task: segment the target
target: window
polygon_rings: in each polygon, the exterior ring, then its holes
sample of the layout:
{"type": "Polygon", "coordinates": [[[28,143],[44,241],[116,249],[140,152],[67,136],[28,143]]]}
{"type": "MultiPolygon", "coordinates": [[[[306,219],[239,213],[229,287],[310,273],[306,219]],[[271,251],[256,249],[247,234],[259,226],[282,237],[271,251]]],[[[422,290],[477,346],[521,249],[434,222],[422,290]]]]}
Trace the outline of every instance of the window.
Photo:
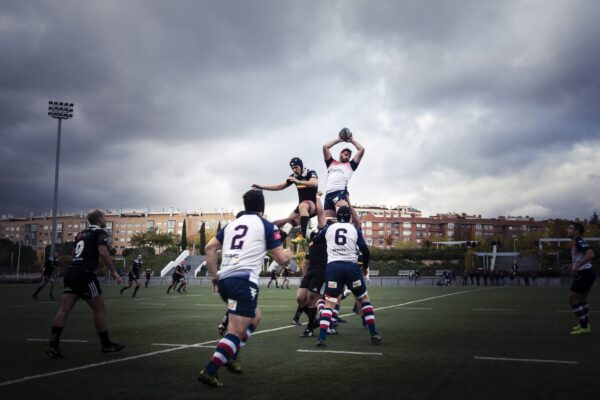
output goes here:
{"type": "Polygon", "coordinates": [[[175,220],[168,220],[167,229],[167,233],[174,233],[175,229],[175,220]]]}
{"type": "Polygon", "coordinates": [[[411,222],[404,222],[403,225],[404,228],[410,228],[411,226],[411,222]]]}
{"type": "Polygon", "coordinates": [[[149,231],[154,229],[154,222],[153,220],[149,220],[147,221],[146,222],[146,230],[149,231]]]}

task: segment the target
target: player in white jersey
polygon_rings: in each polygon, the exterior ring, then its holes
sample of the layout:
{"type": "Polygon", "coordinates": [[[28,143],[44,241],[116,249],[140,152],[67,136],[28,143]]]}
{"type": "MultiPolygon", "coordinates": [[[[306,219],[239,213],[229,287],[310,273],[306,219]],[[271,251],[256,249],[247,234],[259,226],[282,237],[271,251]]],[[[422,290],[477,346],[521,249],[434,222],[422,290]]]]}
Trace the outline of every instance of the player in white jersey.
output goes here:
{"type": "Polygon", "coordinates": [[[281,265],[290,261],[292,254],[290,250],[281,248],[280,233],[276,226],[262,217],[264,210],[264,196],[261,190],[250,190],[243,195],[245,211],[238,218],[227,225],[205,246],[207,268],[213,280],[218,282],[219,295],[227,304],[229,319],[227,332],[219,342],[215,352],[208,363],[200,372],[198,380],[212,387],[224,386],[217,376],[218,369],[224,364],[232,373],[242,373],[241,367],[237,359],[238,352],[257,326],[261,319],[261,312],[257,305],[259,276],[266,253],[270,250],[273,258],[281,265]],[[217,272],[217,252],[222,248],[222,258],[221,269],[217,272]]]}
{"type": "Polygon", "coordinates": [[[590,290],[596,278],[593,269],[591,261],[595,255],[589,245],[582,237],[584,230],[584,226],[580,223],[574,222],[567,228],[567,234],[572,240],[571,250],[572,256],[572,262],[571,271],[574,277],[570,290],[569,303],[576,317],[578,318],[579,324],[574,327],[570,333],[573,335],[583,335],[591,333],[591,327],[588,316],[589,312],[589,306],[587,298],[590,290]]]}
{"type": "Polygon", "coordinates": [[[380,343],[382,339],[376,329],[373,307],[370,303],[364,278],[368,271],[370,254],[361,232],[351,222],[351,210],[346,206],[341,206],[337,212],[337,222],[327,226],[321,230],[315,239],[316,243],[325,239],[327,246],[327,261],[326,274],[327,278],[325,292],[325,308],[321,311],[319,339],[317,346],[324,346],[333,313],[333,309],[338,302],[339,297],[343,291],[344,285],[350,289],[360,304],[363,316],[368,328],[373,343],[380,343]],[[363,267],[359,267],[358,260],[359,250],[363,254],[363,267]]]}
{"type": "MultiPolygon", "coordinates": [[[[323,149],[324,160],[328,170],[324,208],[325,216],[329,218],[335,218],[336,214],[336,209],[342,206],[348,206],[353,211],[350,203],[349,195],[347,186],[350,179],[357,168],[365,152],[365,148],[351,136],[346,141],[339,137],[324,144],[323,149]],[[352,159],[352,150],[348,148],[344,148],[340,153],[339,160],[333,160],[330,149],[335,145],[345,141],[353,144],[358,151],[352,159]]],[[[353,220],[356,227],[359,222],[358,215],[353,212],[353,220]]]]}

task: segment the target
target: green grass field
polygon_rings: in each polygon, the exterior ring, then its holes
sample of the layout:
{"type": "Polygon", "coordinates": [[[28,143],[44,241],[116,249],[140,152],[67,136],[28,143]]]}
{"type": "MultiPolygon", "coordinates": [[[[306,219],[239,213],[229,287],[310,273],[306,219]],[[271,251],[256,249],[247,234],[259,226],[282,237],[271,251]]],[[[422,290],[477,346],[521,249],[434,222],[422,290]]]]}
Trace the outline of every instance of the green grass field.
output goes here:
{"type": "MultiPolygon", "coordinates": [[[[244,375],[233,375],[223,368],[219,374],[226,386],[220,389],[209,388],[196,381],[197,372],[207,362],[219,337],[216,329],[226,307],[208,287],[192,286],[187,295],[167,295],[162,285],[140,290],[141,298],[119,297],[117,286],[104,286],[112,339],[128,344],[124,351],[114,354],[102,354],[87,305],[83,302],[77,305],[65,328],[62,345],[66,359],[49,360],[44,353],[52,319],[59,301],[48,301],[46,288],[37,302],[31,298],[35,285],[1,285],[0,290],[0,315],[3,347],[0,374],[0,399],[7,399],[231,399],[379,398],[402,399],[600,399],[600,306],[599,288],[595,288],[591,297],[591,322],[599,329],[590,335],[574,337],[568,334],[575,321],[566,304],[568,289],[564,287],[511,287],[479,289],[475,287],[411,287],[371,288],[370,293],[376,312],[378,328],[385,341],[373,346],[357,315],[348,315],[337,336],[328,338],[328,346],[323,352],[315,347],[316,339],[298,337],[304,328],[290,325],[295,307],[295,291],[261,287],[259,302],[264,314],[263,322],[239,356],[244,368],[244,375]],[[207,347],[182,347],[198,343],[207,347]]],[[[341,315],[351,314],[351,302],[346,300],[341,315]]]]}

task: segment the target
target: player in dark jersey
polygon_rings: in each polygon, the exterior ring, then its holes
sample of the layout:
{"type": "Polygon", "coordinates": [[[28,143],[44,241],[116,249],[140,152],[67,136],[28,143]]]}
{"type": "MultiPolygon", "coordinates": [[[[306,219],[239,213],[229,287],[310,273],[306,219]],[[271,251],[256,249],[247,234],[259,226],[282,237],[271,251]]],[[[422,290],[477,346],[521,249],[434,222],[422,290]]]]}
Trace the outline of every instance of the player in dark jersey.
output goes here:
{"type": "Polygon", "coordinates": [[[296,299],[298,306],[295,315],[292,320],[292,324],[296,325],[300,325],[299,319],[302,313],[306,313],[308,320],[307,326],[301,336],[304,337],[312,337],[315,326],[315,321],[317,314],[317,304],[326,279],[327,252],[326,241],[322,241],[318,243],[313,242],[317,232],[311,232],[311,242],[302,266],[303,277],[296,295],[296,299]]]}
{"type": "Polygon", "coordinates": [[[571,273],[575,276],[570,289],[569,303],[573,311],[579,322],[577,326],[573,327],[570,333],[573,335],[585,335],[591,333],[591,327],[588,316],[589,312],[589,306],[587,298],[591,288],[595,280],[595,275],[591,261],[595,255],[589,245],[582,237],[584,232],[584,228],[582,224],[574,221],[567,229],[567,236],[572,239],[571,251],[572,257],[571,273]]]}
{"type": "Polygon", "coordinates": [[[99,210],[93,210],[87,216],[90,227],[76,235],[72,262],[64,276],[64,288],[61,303],[58,311],[53,320],[49,347],[46,353],[53,358],[62,358],[62,353],[59,346],[60,337],[69,314],[78,300],[82,299],[89,305],[93,313],[95,326],[100,337],[102,352],[117,352],[124,348],[124,344],[112,342],[109,338],[106,311],[101,288],[95,272],[98,267],[100,258],[110,270],[114,278],[120,286],[122,279],[115,270],[108,248],[108,235],[104,229],[106,225],[106,218],[103,212],[99,210]]]}
{"type": "Polygon", "coordinates": [[[301,235],[307,238],[307,228],[309,219],[317,215],[323,214],[323,208],[320,199],[317,199],[318,185],[318,177],[315,171],[303,167],[303,163],[301,159],[294,157],[289,164],[293,172],[283,183],[274,185],[266,185],[252,184],[253,188],[272,191],[279,191],[285,189],[293,184],[296,186],[298,192],[299,204],[293,212],[286,218],[275,221],[274,224],[279,227],[283,227],[287,222],[294,226],[301,225],[301,235]]]}
{"type": "Polygon", "coordinates": [[[179,264],[175,269],[175,270],[172,275],[172,282],[168,289],[167,290],[167,294],[171,293],[171,289],[172,289],[174,293],[178,283],[180,282],[183,277],[184,279],[185,272],[185,268],[183,264],[179,264]]]}
{"type": "Polygon", "coordinates": [[[145,269],[145,288],[147,288],[151,279],[151,278],[153,274],[153,270],[149,267],[145,269]]]}
{"type": "Polygon", "coordinates": [[[291,275],[291,269],[289,265],[287,265],[281,269],[283,270],[282,271],[280,276],[282,277],[281,289],[283,290],[285,285],[289,291],[289,282],[290,282],[289,278],[291,275]]]}
{"type": "Polygon", "coordinates": [[[191,270],[191,265],[187,264],[189,265],[182,266],[183,277],[180,280],[179,284],[179,288],[177,288],[177,292],[180,293],[187,293],[186,286],[187,288],[187,278],[191,270]]]}
{"type": "Polygon", "coordinates": [[[275,262],[274,261],[272,265],[271,263],[270,281],[268,283],[267,287],[269,288],[271,283],[274,282],[275,282],[276,288],[280,288],[279,287],[277,279],[277,266],[275,262]]]}
{"type": "Polygon", "coordinates": [[[136,259],[132,261],[131,268],[128,274],[128,285],[123,287],[120,291],[121,296],[124,291],[128,289],[132,286],[135,281],[136,286],[132,295],[135,298],[138,291],[141,285],[140,280],[140,272],[143,267],[143,261],[142,256],[143,255],[139,254],[136,259]]]}
{"type": "Polygon", "coordinates": [[[54,252],[53,257],[48,257],[45,261],[42,266],[42,271],[41,282],[40,284],[32,296],[34,299],[38,299],[38,294],[46,285],[46,284],[50,283],[49,296],[52,299],[54,299],[53,292],[54,284],[54,280],[57,273],[56,269],[59,264],[58,252],[54,252]]]}

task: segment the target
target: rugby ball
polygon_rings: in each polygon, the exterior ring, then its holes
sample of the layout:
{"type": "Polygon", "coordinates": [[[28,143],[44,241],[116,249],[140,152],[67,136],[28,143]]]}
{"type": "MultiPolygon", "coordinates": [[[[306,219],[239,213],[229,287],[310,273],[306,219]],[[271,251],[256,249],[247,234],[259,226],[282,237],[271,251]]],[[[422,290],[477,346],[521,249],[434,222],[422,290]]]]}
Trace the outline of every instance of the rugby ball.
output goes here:
{"type": "Polygon", "coordinates": [[[350,130],[350,129],[344,127],[339,133],[339,136],[342,140],[347,141],[352,137],[352,133],[350,130]]]}

